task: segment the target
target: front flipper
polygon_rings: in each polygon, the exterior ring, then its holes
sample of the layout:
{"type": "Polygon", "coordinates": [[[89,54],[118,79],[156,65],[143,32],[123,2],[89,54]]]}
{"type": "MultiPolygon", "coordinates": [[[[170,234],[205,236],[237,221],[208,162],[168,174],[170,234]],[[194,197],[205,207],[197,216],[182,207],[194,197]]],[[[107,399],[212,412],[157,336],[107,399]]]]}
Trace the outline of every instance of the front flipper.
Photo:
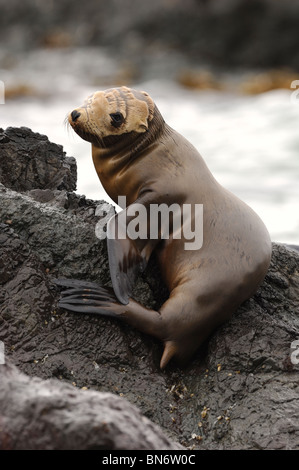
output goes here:
{"type": "Polygon", "coordinates": [[[158,240],[152,240],[148,237],[147,228],[148,220],[145,206],[135,203],[114,216],[109,221],[107,227],[107,242],[109,265],[111,279],[114,291],[118,301],[125,305],[127,305],[131,296],[132,291],[139,274],[146,268],[149,258],[158,240]],[[134,217],[136,211],[140,213],[138,217],[134,217]],[[133,230],[139,226],[138,232],[133,230]]]}

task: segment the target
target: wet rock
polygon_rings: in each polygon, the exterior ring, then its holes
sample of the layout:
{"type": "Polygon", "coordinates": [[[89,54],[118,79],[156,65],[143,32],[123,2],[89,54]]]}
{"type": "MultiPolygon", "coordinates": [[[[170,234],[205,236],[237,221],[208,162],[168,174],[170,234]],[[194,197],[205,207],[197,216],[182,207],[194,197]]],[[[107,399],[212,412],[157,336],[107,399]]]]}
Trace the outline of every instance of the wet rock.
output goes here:
{"type": "Polygon", "coordinates": [[[73,197],[73,195],[64,191],[54,191],[49,201],[41,196],[45,192],[47,197],[50,193],[40,190],[37,197],[37,190],[24,193],[19,193],[0,185],[1,203],[1,220],[9,225],[22,239],[28,246],[34,248],[34,252],[39,258],[46,269],[50,270],[52,275],[68,276],[73,273],[75,268],[79,277],[87,275],[95,279],[100,279],[99,272],[99,264],[104,269],[107,263],[101,260],[107,247],[95,236],[95,221],[99,222],[100,218],[94,215],[99,203],[89,201],[79,196],[73,197]],[[79,253],[85,253],[86,262],[82,264],[79,253]],[[44,199],[48,202],[39,202],[44,199]],[[76,269],[74,263],[78,265],[76,269]]]}
{"type": "Polygon", "coordinates": [[[0,385],[0,450],[7,450],[111,450],[151,450],[156,449],[173,450],[183,448],[179,445],[171,442],[156,425],[142,416],[139,410],[127,401],[110,393],[78,390],[64,382],[52,379],[47,381],[36,378],[31,378],[20,372],[13,365],[0,365],[1,380],[0,385]]]}
{"type": "Polygon", "coordinates": [[[55,189],[73,191],[76,189],[76,182],[77,176],[75,158],[65,157],[62,146],[50,142],[46,136],[31,132],[31,130],[25,127],[17,128],[10,127],[4,131],[0,128],[0,149],[1,153],[0,166],[0,182],[6,186],[20,192],[32,189],[55,189]]]}
{"type": "MultiPolygon", "coordinates": [[[[88,388],[94,398],[96,392],[108,392],[119,396],[137,407],[143,415],[160,427],[166,436],[186,447],[198,449],[297,449],[299,388],[296,342],[299,338],[299,251],[273,242],[273,254],[270,268],[265,280],[255,296],[241,306],[231,320],[217,330],[197,354],[186,369],[179,369],[174,362],[164,372],[159,369],[162,346],[158,341],[141,333],[126,325],[108,318],[70,313],[57,308],[59,293],[53,282],[56,277],[82,278],[109,285],[110,281],[105,240],[98,239],[95,233],[97,224],[102,221],[101,232],[106,222],[105,215],[114,208],[100,201],[91,201],[69,190],[40,188],[33,182],[34,187],[22,192],[0,185],[0,339],[5,345],[5,358],[27,376],[20,375],[16,382],[29,389],[32,385],[34,395],[41,396],[44,383],[35,378],[60,380],[59,385],[53,383],[53,395],[50,407],[49,420],[58,394],[54,391],[60,389],[61,411],[69,405],[69,386],[73,386],[72,413],[76,413],[73,403],[82,396],[75,389],[88,388]]],[[[134,298],[151,308],[158,308],[168,296],[153,258],[136,285],[134,298]]],[[[10,383],[8,370],[0,367],[1,380],[0,385],[0,411],[5,405],[8,395],[2,395],[10,383]]],[[[13,436],[11,420],[0,412],[2,434],[13,436]]],[[[9,413],[22,414],[22,406],[14,402],[19,392],[15,389],[10,402],[9,413]]],[[[57,420],[62,420],[60,430],[64,425],[63,413],[55,413],[57,420]]],[[[46,441],[37,440],[35,445],[46,446],[46,441]]],[[[93,411],[88,410],[93,428],[93,411]]],[[[2,181],[6,181],[7,175],[2,171],[2,181]]],[[[23,158],[21,146],[17,158],[23,158]]],[[[0,145],[0,162],[3,155],[0,145]]],[[[71,445],[71,439],[64,446],[71,445]]]]}

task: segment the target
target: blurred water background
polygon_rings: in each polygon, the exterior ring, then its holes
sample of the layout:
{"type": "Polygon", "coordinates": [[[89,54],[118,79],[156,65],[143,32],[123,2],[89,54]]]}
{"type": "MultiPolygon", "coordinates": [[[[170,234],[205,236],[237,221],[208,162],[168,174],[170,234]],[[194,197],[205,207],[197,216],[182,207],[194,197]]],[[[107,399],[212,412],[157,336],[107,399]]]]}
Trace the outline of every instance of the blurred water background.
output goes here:
{"type": "Polygon", "coordinates": [[[63,145],[66,155],[76,157],[78,168],[77,192],[89,198],[110,200],[101,187],[92,164],[90,146],[67,128],[64,122],[67,112],[80,105],[94,90],[124,85],[146,90],[154,99],[167,122],[192,142],[204,158],[216,179],[250,205],[266,223],[273,241],[299,244],[299,102],[296,91],[299,84],[299,48],[298,34],[299,2],[271,0],[188,0],[181,2],[174,0],[153,0],[149,3],[127,0],[106,2],[101,0],[72,1],[11,0],[7,2],[0,0],[0,79],[5,85],[5,104],[0,104],[0,127],[25,126],[48,136],[51,141],[63,145]]]}

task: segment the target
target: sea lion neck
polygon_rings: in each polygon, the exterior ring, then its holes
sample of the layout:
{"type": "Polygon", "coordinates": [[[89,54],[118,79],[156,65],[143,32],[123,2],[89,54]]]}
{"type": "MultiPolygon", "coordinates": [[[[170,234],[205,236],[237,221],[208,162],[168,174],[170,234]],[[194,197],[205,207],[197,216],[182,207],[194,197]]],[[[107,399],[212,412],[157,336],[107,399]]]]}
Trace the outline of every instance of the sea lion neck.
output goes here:
{"type": "MultiPolygon", "coordinates": [[[[163,118],[156,107],[153,118],[149,123],[148,130],[143,133],[132,132],[118,136],[112,136],[102,139],[104,145],[102,146],[92,144],[92,154],[93,162],[99,178],[104,188],[110,197],[116,201],[116,187],[122,186],[122,181],[125,181],[127,172],[131,172],[133,162],[146,157],[152,147],[167,130],[168,128],[163,118]]],[[[131,184],[139,185],[138,181],[138,176],[134,174],[131,184]]],[[[126,188],[122,188],[122,194],[126,194],[126,188]]]]}

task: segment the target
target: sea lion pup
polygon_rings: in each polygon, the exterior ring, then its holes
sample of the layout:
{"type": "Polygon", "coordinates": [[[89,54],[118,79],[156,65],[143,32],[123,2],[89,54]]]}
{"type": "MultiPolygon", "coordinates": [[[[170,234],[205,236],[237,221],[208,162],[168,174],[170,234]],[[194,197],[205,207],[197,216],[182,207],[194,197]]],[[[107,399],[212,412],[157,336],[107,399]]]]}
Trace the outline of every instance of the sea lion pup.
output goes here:
{"type": "Polygon", "coordinates": [[[62,294],[59,306],[72,311],[86,313],[95,313],[123,319],[134,327],[161,340],[165,344],[160,366],[163,370],[173,356],[181,366],[189,360],[205,339],[209,337],[216,327],[229,319],[240,304],[253,295],[267,273],[271,256],[271,240],[264,224],[252,209],[216,181],[198,152],[187,140],[167,125],[150,96],[144,92],[122,87],[95,92],[82,106],[72,111],[67,119],[77,134],[92,144],[92,158],[99,178],[108,195],[117,203],[119,196],[126,196],[127,207],[109,220],[107,228],[107,240],[110,271],[113,289],[82,281],[58,280],[57,285],[68,287],[62,294]],[[169,291],[169,297],[158,312],[145,307],[131,299],[131,291],[137,276],[145,267],[153,251],[156,252],[161,273],[169,291]],[[188,238],[183,234],[178,238],[177,220],[183,226],[182,218],[177,218],[175,213],[166,221],[153,222],[148,216],[151,208],[161,204],[174,205],[179,208],[191,207],[189,222],[194,227],[201,218],[203,239],[195,249],[187,245],[188,238]],[[131,237],[128,228],[129,224],[136,221],[136,207],[147,209],[146,236],[131,237]],[[203,210],[197,218],[195,209],[199,205],[203,210]],[[152,227],[159,236],[149,237],[152,227]]]}

